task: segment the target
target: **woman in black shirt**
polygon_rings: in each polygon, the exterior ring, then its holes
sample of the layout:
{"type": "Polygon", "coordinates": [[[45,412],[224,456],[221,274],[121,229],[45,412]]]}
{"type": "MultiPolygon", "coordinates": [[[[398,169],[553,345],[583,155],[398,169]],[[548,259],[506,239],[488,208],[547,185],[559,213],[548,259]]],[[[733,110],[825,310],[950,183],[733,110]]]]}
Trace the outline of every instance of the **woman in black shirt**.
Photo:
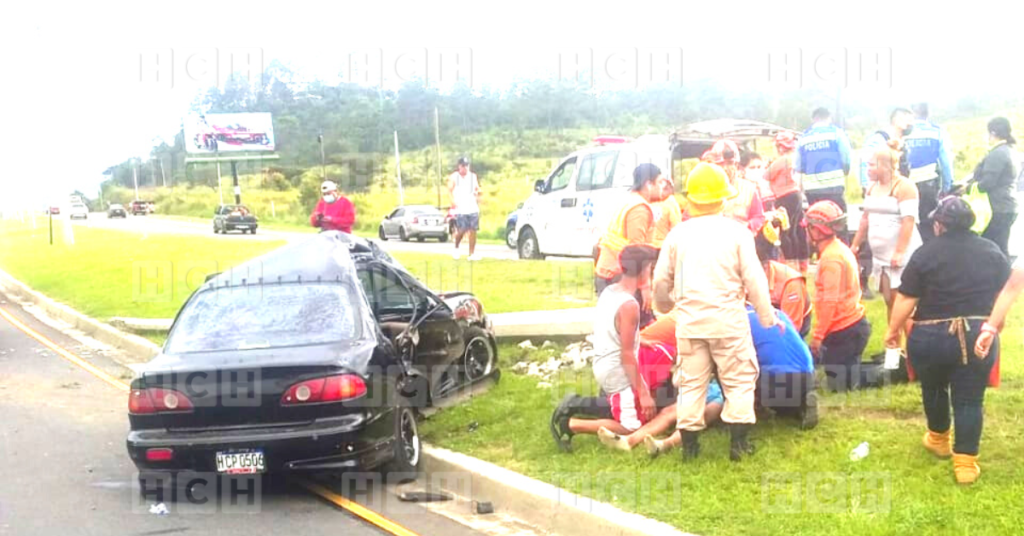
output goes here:
{"type": "Polygon", "coordinates": [[[981,236],[996,243],[1004,254],[1009,257],[1008,242],[1011,228],[1017,217],[1017,207],[1014,194],[1017,171],[1012,149],[1016,142],[1012,135],[1009,120],[1003,117],[997,117],[988,122],[989,139],[991,150],[975,169],[971,182],[977,182],[979,190],[988,194],[993,216],[981,236]]]}
{"type": "Polygon", "coordinates": [[[885,339],[887,348],[898,348],[900,329],[913,312],[914,324],[907,341],[908,358],[921,383],[922,397],[928,428],[923,440],[925,448],[940,458],[953,457],[955,479],[962,484],[974,483],[980,473],[977,458],[982,427],[984,394],[993,365],[998,358],[998,342],[987,356],[978,356],[974,350],[976,340],[1010,271],[1008,260],[995,244],[978,236],[970,230],[975,221],[975,214],[963,199],[951,196],[941,200],[930,216],[936,236],[914,253],[904,270],[885,339]],[[957,430],[954,445],[950,446],[950,398],[952,394],[953,420],[957,430]]]}

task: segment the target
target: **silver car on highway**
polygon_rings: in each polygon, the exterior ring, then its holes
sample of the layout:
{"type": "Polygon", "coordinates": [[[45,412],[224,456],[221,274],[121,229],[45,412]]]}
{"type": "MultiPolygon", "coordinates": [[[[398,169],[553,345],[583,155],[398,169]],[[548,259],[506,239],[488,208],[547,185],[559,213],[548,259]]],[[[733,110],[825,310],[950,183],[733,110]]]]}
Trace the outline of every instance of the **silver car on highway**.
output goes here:
{"type": "Polygon", "coordinates": [[[428,238],[435,238],[442,242],[446,242],[449,237],[449,232],[444,215],[438,208],[428,205],[409,205],[397,208],[382,220],[379,227],[378,235],[381,240],[397,237],[403,241],[407,241],[414,238],[421,242],[428,238]]]}

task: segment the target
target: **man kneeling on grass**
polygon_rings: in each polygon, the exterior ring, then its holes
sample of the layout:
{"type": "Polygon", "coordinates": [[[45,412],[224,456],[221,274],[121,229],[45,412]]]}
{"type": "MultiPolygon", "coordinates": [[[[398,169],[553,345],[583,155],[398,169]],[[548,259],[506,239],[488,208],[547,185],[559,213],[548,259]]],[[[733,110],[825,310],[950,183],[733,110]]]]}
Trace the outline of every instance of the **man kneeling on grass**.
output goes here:
{"type": "Polygon", "coordinates": [[[569,451],[568,440],[575,434],[595,434],[604,427],[607,433],[625,435],[645,428],[662,429],[675,421],[674,413],[667,409],[659,413],[651,389],[641,372],[638,358],[640,347],[640,306],[634,295],[638,289],[649,286],[652,269],[658,254],[655,248],[644,245],[632,245],[624,247],[618,258],[623,271],[621,280],[607,287],[600,295],[596,308],[594,328],[594,349],[593,370],[596,381],[607,398],[611,418],[584,419],[568,417],[564,400],[552,420],[552,432],[560,448],[569,451]]]}
{"type": "MultiPolygon", "coordinates": [[[[650,435],[665,432],[674,424],[677,393],[671,381],[676,352],[674,342],[675,324],[671,316],[664,316],[640,330],[640,341],[637,357],[637,364],[640,375],[651,392],[660,417],[627,436],[619,435],[604,427],[598,429],[599,439],[607,446],[618,449],[629,450],[650,435]]],[[[569,426],[574,417],[583,417],[593,420],[615,420],[608,396],[601,392],[601,396],[583,397],[571,393],[566,395],[553,413],[551,421],[551,431],[559,448],[567,452],[571,450],[570,440],[574,432],[569,426]]],[[[710,424],[717,421],[725,401],[717,381],[712,380],[706,399],[705,421],[710,424]]]]}

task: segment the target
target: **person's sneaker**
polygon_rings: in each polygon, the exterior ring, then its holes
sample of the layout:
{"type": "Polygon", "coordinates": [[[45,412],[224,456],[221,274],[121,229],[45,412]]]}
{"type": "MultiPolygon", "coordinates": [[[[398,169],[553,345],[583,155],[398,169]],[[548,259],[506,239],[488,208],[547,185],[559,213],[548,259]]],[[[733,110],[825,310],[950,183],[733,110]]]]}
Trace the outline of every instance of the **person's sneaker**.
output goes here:
{"type": "Polygon", "coordinates": [[[818,397],[817,393],[812,391],[805,396],[805,404],[800,413],[800,428],[803,430],[809,430],[815,428],[818,423],[818,397]]]}
{"type": "Polygon", "coordinates": [[[644,439],[644,445],[649,455],[652,459],[658,457],[663,452],[664,448],[663,441],[659,440],[652,436],[646,436],[644,439]]]}
{"type": "Polygon", "coordinates": [[[572,452],[571,440],[574,434],[569,427],[569,421],[571,417],[571,413],[570,409],[576,401],[581,397],[571,393],[565,396],[553,413],[550,424],[550,431],[559,449],[563,452],[572,452]]]}
{"type": "Polygon", "coordinates": [[[606,446],[614,450],[630,451],[631,449],[628,443],[627,439],[609,430],[605,427],[600,427],[597,434],[599,441],[606,446]]]}
{"type": "Polygon", "coordinates": [[[461,257],[461,256],[460,252],[457,251],[452,254],[452,258],[455,260],[459,260],[461,257]]]}
{"type": "Polygon", "coordinates": [[[479,254],[474,253],[468,256],[468,260],[471,261],[477,261],[481,260],[481,258],[479,254]]]}

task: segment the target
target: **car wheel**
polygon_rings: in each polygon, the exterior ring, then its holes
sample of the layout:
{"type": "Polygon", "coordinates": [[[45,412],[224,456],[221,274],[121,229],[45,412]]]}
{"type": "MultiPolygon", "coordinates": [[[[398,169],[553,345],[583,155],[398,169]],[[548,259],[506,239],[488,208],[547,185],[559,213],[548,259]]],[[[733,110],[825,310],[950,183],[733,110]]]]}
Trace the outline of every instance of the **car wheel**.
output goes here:
{"type": "Polygon", "coordinates": [[[257,231],[257,228],[255,227],[250,230],[250,234],[255,235],[257,231]]]}
{"type": "Polygon", "coordinates": [[[511,249],[517,249],[517,244],[514,236],[515,230],[515,224],[509,224],[506,228],[506,242],[507,246],[511,249]]]}
{"type": "Polygon", "coordinates": [[[213,230],[214,234],[218,234],[219,232],[218,228],[216,224],[213,225],[213,230]]]}
{"type": "Polygon", "coordinates": [[[400,227],[399,232],[399,237],[401,241],[406,242],[409,240],[409,239],[404,228],[405,227],[400,227]]]}
{"type": "Polygon", "coordinates": [[[384,231],[383,226],[379,226],[378,235],[381,241],[387,241],[387,237],[384,231]]]}
{"type": "Polygon", "coordinates": [[[445,233],[438,238],[438,241],[442,243],[447,242],[449,239],[449,234],[447,233],[445,233]]]}
{"type": "Polygon", "coordinates": [[[476,326],[467,328],[465,332],[466,348],[463,358],[463,374],[467,382],[473,382],[485,377],[493,371],[496,359],[496,352],[486,331],[476,326]]]}
{"type": "Polygon", "coordinates": [[[385,475],[389,482],[399,483],[416,479],[420,465],[422,448],[414,409],[403,401],[394,412],[394,434],[393,443],[394,457],[385,467],[385,475]]]}
{"type": "Polygon", "coordinates": [[[517,241],[518,252],[520,259],[530,259],[541,260],[545,257],[540,253],[538,242],[534,232],[531,228],[527,227],[522,230],[522,235],[517,241]]]}

